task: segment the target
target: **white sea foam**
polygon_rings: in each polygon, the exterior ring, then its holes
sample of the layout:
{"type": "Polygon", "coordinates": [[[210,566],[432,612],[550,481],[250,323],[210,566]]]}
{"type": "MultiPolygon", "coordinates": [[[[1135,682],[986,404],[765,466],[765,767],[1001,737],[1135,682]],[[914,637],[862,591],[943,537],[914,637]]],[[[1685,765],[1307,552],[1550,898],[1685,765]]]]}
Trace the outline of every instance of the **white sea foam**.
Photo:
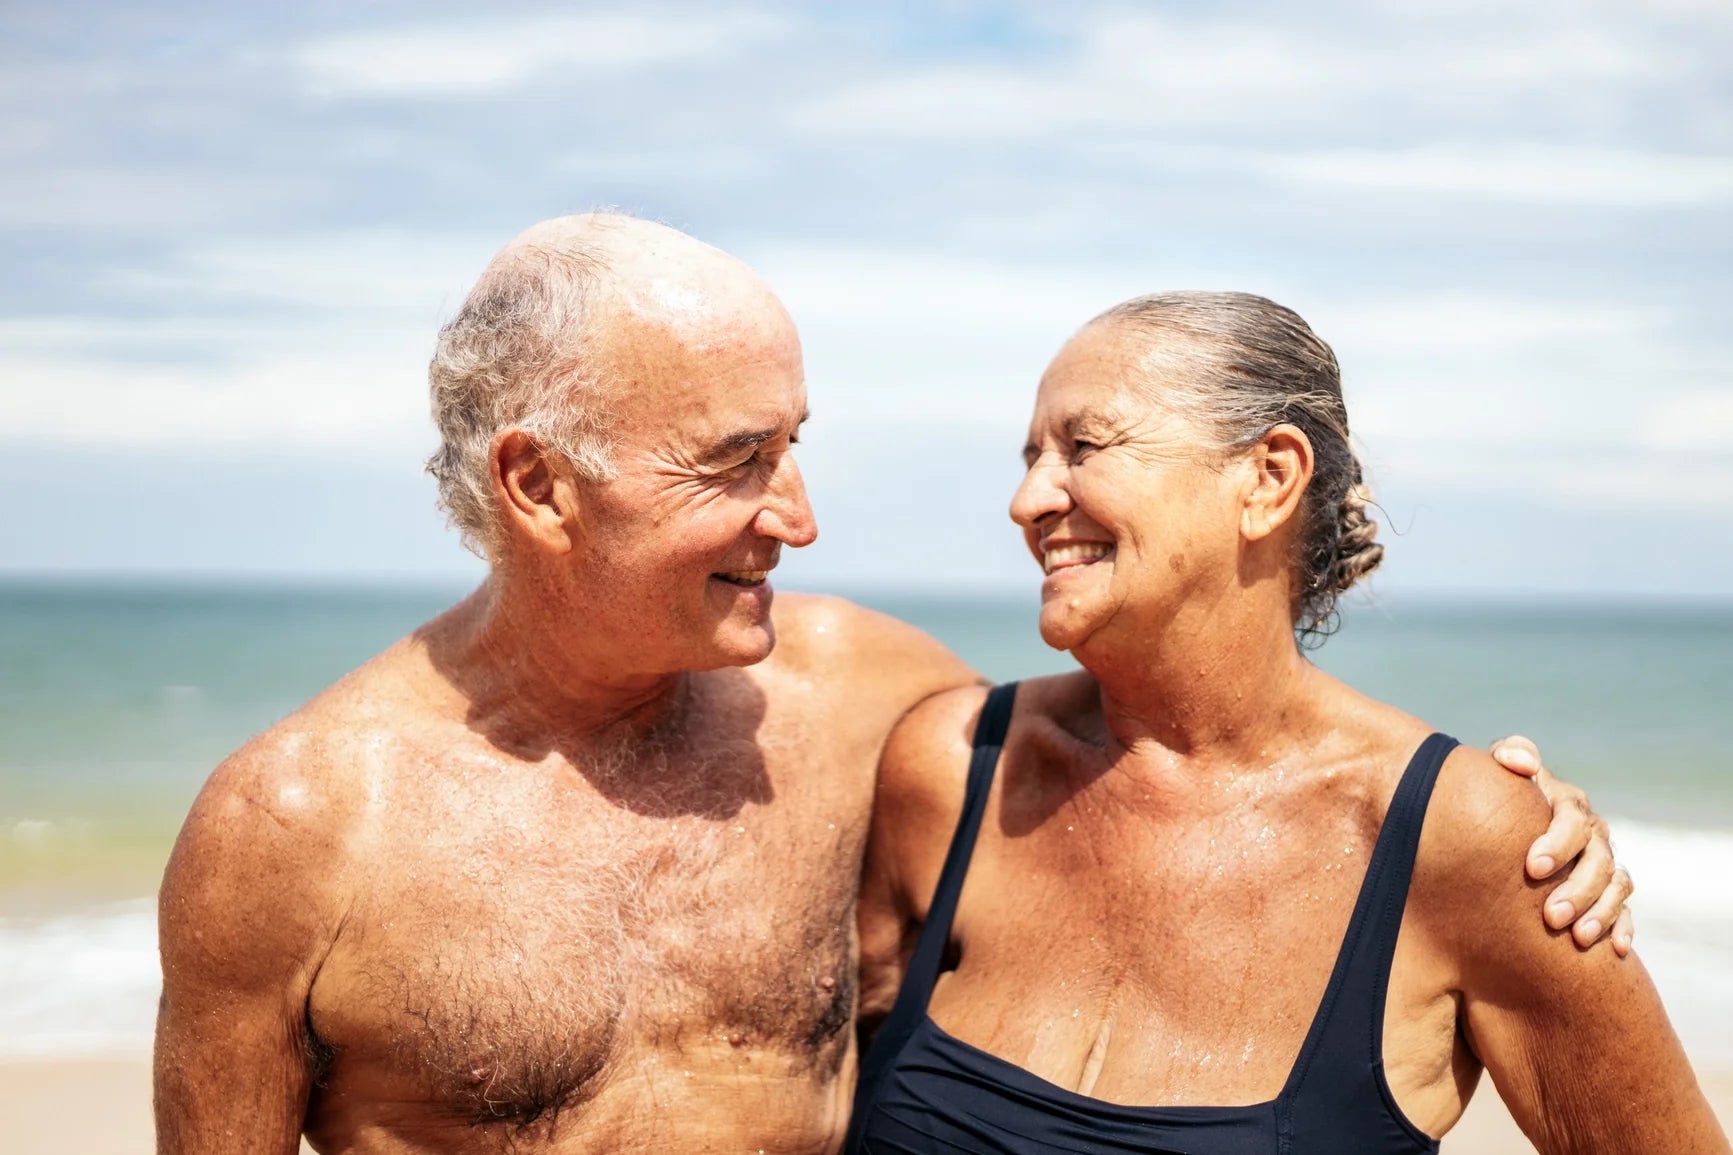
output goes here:
{"type": "MultiPolygon", "coordinates": [[[[48,1058],[145,1053],[149,1048],[160,981],[153,900],[145,899],[48,917],[0,919],[0,1058],[48,1058]]],[[[1674,1024],[1694,1058],[1721,1067],[1733,1066],[1733,832],[1688,830],[1613,819],[1618,854],[1637,878],[1638,950],[1663,995],[1674,1024]]]]}
{"type": "Polygon", "coordinates": [[[1616,857],[1632,871],[1638,890],[1631,903],[1637,923],[1637,949],[1661,993],[1675,1028],[1694,1059],[1733,1067],[1733,832],[1684,829],[1613,819],[1616,857]]]}
{"type": "Polygon", "coordinates": [[[73,1057],[141,1053],[149,1049],[161,979],[156,950],[156,916],[154,899],[138,900],[49,917],[0,919],[0,1058],[73,1057]]]}

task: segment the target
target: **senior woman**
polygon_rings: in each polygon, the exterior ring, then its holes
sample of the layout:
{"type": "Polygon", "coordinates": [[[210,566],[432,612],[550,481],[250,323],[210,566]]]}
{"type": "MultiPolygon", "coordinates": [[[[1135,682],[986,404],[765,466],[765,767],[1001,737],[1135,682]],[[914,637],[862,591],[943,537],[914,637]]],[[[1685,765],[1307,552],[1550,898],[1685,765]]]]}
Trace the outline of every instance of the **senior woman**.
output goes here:
{"type": "Polygon", "coordinates": [[[1041,636],[1082,664],[1076,673],[936,696],[907,716],[885,750],[860,914],[865,1014],[888,1014],[864,1062],[848,1149],[861,1152],[1181,1152],[1216,1155],[1432,1152],[1461,1114],[1485,1066],[1530,1139],[1545,1152],[1728,1152],[1642,964],[1601,944],[1581,952],[1538,916],[1543,892],[1516,869],[1547,808],[1529,785],[1415,718],[1354,691],[1307,662],[1296,639],[1327,624],[1336,598],[1380,561],[1331,351],[1295,313],[1253,295],[1184,293],[1136,298],[1096,318],[1062,349],[1041,381],[1013,513],[1043,570],[1041,636]]]}

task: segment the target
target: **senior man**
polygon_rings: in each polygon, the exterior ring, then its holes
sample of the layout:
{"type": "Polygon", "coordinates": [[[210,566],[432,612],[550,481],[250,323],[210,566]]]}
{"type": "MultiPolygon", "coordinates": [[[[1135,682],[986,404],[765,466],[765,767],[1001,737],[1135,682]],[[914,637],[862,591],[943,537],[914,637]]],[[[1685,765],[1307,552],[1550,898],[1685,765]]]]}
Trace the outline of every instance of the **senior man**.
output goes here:
{"type": "MultiPolygon", "coordinates": [[[[770,597],[780,548],[810,544],[817,532],[791,449],[807,410],[799,342],[778,299],[738,261],[667,228],[611,215],[546,221],[498,254],[441,338],[430,373],[442,446],[432,465],[451,519],[492,565],[478,592],[334,685],[222,764],[193,806],[160,895],[164,978],[155,1067],[159,1150],[190,1155],[293,1153],[302,1132],[325,1152],[820,1152],[840,1142],[853,1076],[854,904],[880,746],[892,725],[916,700],[975,676],[940,644],[906,625],[832,598],[770,597]]],[[[1581,844],[1580,795],[1565,794],[1558,845],[1581,844]]],[[[1604,860],[1575,881],[1580,913],[1611,874],[1604,860]]]]}

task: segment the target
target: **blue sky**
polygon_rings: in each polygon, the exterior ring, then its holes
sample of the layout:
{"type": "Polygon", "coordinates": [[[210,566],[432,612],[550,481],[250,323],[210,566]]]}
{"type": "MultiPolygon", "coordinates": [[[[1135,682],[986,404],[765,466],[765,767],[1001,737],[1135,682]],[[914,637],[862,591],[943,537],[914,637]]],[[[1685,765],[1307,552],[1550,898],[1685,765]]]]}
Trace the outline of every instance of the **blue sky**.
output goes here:
{"type": "Polygon", "coordinates": [[[801,454],[822,524],[820,544],[785,563],[791,585],[1027,588],[1033,574],[1004,515],[1034,381],[1073,327],[1117,299],[1157,288],[1252,289],[1298,308],[1339,351],[1355,429],[1393,532],[1382,590],[1733,597],[1733,57],[1733,6],[1716,1],[1359,4],[1316,4],[493,5],[361,4],[0,6],[0,563],[0,569],[457,579],[479,572],[433,512],[423,371],[435,331],[494,249],[532,220],[610,204],[670,222],[745,257],[780,291],[804,332],[814,422],[801,454]]]}

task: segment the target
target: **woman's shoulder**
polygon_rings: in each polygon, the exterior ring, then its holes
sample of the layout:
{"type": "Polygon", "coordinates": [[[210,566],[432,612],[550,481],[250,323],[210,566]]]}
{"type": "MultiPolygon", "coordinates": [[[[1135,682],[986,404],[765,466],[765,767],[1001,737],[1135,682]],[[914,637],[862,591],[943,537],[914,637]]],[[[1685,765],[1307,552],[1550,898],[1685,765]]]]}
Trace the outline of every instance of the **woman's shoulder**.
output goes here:
{"type": "MultiPolygon", "coordinates": [[[[878,808],[881,815],[918,825],[933,823],[948,830],[960,814],[975,735],[991,686],[968,685],[931,694],[904,715],[887,740],[880,766],[878,808]]],[[[1094,681],[1080,671],[1017,682],[1007,746],[1015,746],[1030,730],[1039,730],[1064,720],[1097,699],[1094,681]]]]}
{"type": "Polygon", "coordinates": [[[1463,931],[1478,942],[1509,941],[1506,935],[1546,934],[1538,912],[1546,887],[1526,877],[1525,861],[1530,843],[1547,828],[1551,809],[1532,781],[1504,769],[1483,749],[1459,744],[1445,759],[1426,811],[1414,867],[1411,908],[1453,940],[1463,931]]]}

